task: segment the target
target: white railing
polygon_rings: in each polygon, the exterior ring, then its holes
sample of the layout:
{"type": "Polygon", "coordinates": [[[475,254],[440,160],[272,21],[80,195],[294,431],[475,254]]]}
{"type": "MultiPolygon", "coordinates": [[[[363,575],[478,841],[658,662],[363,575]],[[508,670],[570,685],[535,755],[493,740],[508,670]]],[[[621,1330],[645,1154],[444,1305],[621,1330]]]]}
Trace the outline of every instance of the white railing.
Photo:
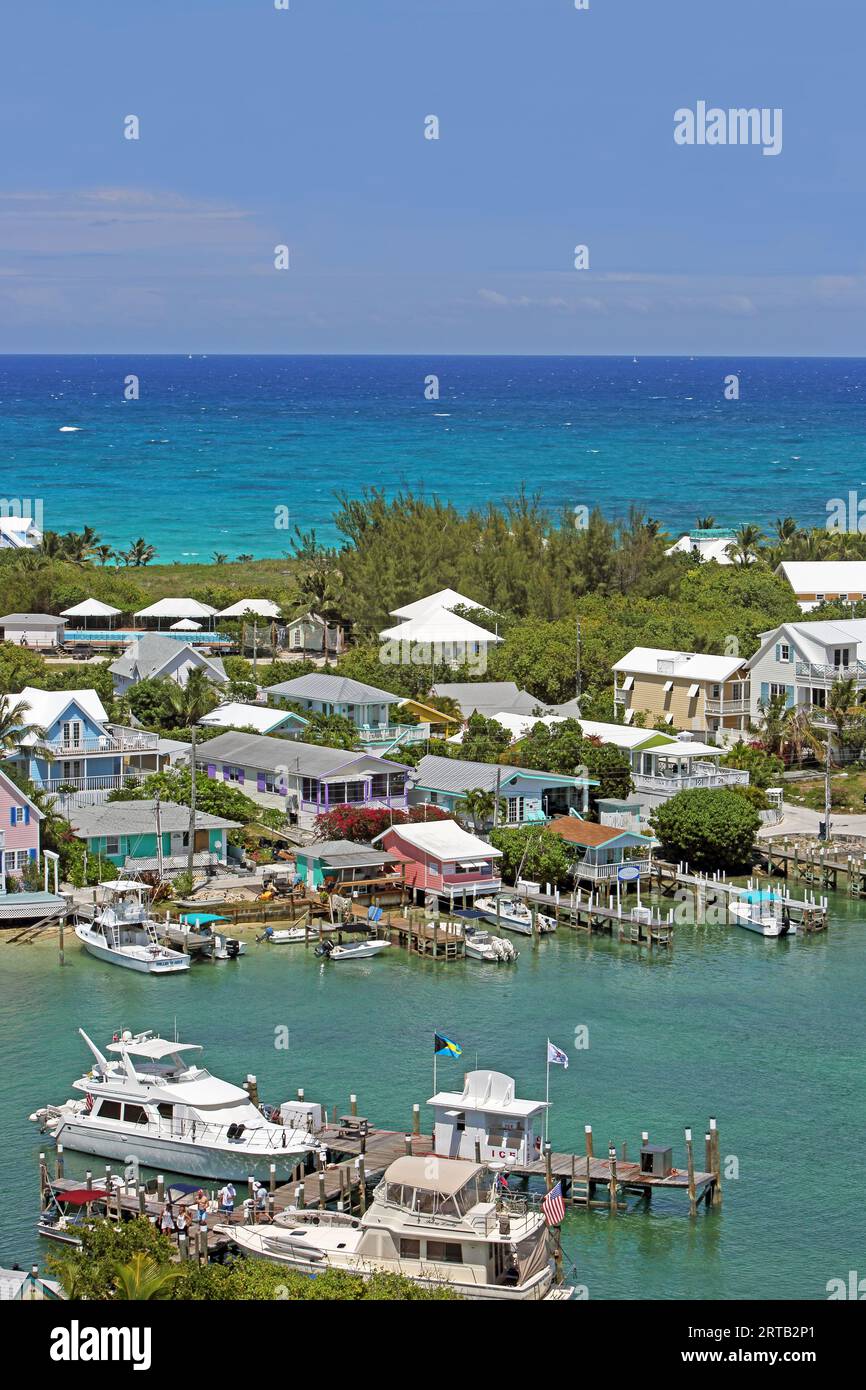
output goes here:
{"type": "Polygon", "coordinates": [[[75,778],[53,777],[40,784],[45,791],[56,794],[66,790],[77,792],[82,791],[109,791],[121,788],[125,785],[141,782],[142,778],[138,773],[129,772],[122,774],[115,774],[100,776],[89,776],[75,778]]]}
{"type": "Polygon", "coordinates": [[[705,702],[706,713],[717,715],[749,713],[751,701],[748,697],[741,699],[714,699],[708,696],[705,702]]]}
{"type": "Polygon", "coordinates": [[[609,863],[593,863],[585,860],[578,862],[575,866],[576,876],[600,880],[616,879],[619,869],[627,866],[639,868],[642,875],[648,873],[650,866],[649,856],[637,859],[627,859],[622,861],[609,863]]]}
{"type": "Polygon", "coordinates": [[[732,769],[719,769],[688,774],[652,776],[638,773],[632,774],[636,791],[663,793],[673,795],[682,790],[701,788],[719,788],[736,785],[748,785],[749,773],[732,769]]]}
{"type": "Polygon", "coordinates": [[[854,679],[859,681],[866,680],[866,663],[859,661],[849,665],[840,665],[805,662],[797,661],[795,665],[796,676],[821,680],[854,679]]]}
{"type": "Polygon", "coordinates": [[[158,735],[130,729],[113,728],[111,734],[101,735],[95,738],[57,739],[45,741],[44,746],[50,750],[56,758],[70,758],[82,755],[148,751],[155,751],[158,747],[158,735]]]}
{"type": "Polygon", "coordinates": [[[402,725],[398,724],[377,726],[373,725],[359,728],[358,733],[358,741],[363,743],[393,741],[399,738],[401,742],[408,744],[426,741],[430,736],[430,725],[428,724],[402,725]]]}

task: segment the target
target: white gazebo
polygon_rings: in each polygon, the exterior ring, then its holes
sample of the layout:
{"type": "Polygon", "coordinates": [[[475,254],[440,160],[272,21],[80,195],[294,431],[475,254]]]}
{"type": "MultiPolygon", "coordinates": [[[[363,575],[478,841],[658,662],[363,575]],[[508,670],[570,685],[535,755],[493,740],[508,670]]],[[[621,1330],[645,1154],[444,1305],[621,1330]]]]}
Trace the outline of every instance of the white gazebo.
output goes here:
{"type": "Polygon", "coordinates": [[[200,631],[203,624],[190,619],[183,619],[171,624],[170,631],[200,631]]]}
{"type": "Polygon", "coordinates": [[[117,618],[121,614],[122,610],[93,598],[88,598],[78,604],[63,611],[60,616],[72,620],[81,620],[84,627],[88,627],[88,619],[94,619],[96,625],[105,625],[112,626],[112,620],[117,618]]]}
{"type": "Polygon", "coordinates": [[[499,636],[444,608],[435,608],[384,630],[378,635],[389,644],[386,650],[394,664],[445,664],[457,667],[462,665],[486,667],[488,647],[503,640],[499,636]]]}
{"type": "Polygon", "coordinates": [[[240,600],[220,612],[218,616],[222,618],[242,618],[247,615],[257,616],[272,620],[280,617],[280,606],[268,599],[256,598],[240,600]]]}
{"type": "Polygon", "coordinates": [[[480,612],[489,612],[484,606],[452,589],[448,588],[390,611],[392,616],[401,619],[413,619],[439,609],[452,610],[459,607],[480,612]]]}
{"type": "Polygon", "coordinates": [[[212,628],[217,609],[192,598],[164,598],[135,613],[136,621],[153,621],[158,630],[165,623],[172,624],[183,619],[197,621],[202,620],[202,624],[212,628]]]}

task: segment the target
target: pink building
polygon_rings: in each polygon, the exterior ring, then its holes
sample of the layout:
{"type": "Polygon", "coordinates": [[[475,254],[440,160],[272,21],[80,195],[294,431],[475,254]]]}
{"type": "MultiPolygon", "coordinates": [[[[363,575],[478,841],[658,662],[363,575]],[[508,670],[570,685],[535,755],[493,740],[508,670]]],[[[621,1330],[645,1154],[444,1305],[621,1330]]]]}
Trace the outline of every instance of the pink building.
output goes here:
{"type": "Polygon", "coordinates": [[[389,827],[373,841],[405,859],[406,885],[417,894],[434,893],[452,905],[456,902],[469,906],[476,896],[497,891],[501,885],[498,863],[502,853],[483,840],[467,832],[451,819],[389,827]]]}
{"type": "Polygon", "coordinates": [[[4,772],[0,771],[0,892],[4,891],[6,876],[19,876],[29,860],[38,862],[40,847],[40,825],[43,815],[33,803],[4,772]]]}

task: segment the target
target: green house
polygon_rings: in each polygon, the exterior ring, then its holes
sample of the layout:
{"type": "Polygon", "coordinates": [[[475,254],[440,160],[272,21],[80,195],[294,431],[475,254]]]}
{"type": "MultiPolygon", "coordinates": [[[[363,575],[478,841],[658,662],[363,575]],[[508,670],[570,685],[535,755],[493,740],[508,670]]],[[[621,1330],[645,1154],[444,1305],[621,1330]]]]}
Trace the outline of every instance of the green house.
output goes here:
{"type": "MultiPolygon", "coordinates": [[[[186,869],[189,861],[190,812],[188,807],[170,803],[144,800],[108,802],[93,806],[74,808],[69,812],[70,822],[77,838],[85,843],[89,856],[106,859],[125,872],[186,869]]],[[[239,828],[239,823],[197,811],[193,836],[193,867],[211,869],[227,864],[227,831],[239,828]]]]}

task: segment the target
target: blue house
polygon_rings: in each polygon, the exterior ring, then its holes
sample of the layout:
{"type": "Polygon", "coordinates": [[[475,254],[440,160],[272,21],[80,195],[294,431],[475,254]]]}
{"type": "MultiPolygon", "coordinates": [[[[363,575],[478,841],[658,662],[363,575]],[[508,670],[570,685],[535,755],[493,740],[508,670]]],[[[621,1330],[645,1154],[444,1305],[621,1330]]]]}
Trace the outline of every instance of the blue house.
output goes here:
{"type": "Polygon", "coordinates": [[[503,823],[510,826],[544,823],[552,817],[566,815],[573,809],[585,812],[588,806],[589,787],[599,785],[594,779],[526,769],[509,765],[484,763],[429,754],[420,759],[417,768],[409,777],[411,805],[436,805],[451,814],[459,811],[461,804],[469,793],[478,790],[499,795],[504,805],[503,823]]]}
{"type": "Polygon", "coordinates": [[[38,787],[52,793],[63,791],[93,794],[89,799],[104,799],[110,790],[121,787],[127,779],[157,769],[159,765],[159,738],[156,734],[112,724],[95,690],[48,691],[27,686],[16,699],[26,707],[26,719],[18,746],[10,760],[38,787]]]}

